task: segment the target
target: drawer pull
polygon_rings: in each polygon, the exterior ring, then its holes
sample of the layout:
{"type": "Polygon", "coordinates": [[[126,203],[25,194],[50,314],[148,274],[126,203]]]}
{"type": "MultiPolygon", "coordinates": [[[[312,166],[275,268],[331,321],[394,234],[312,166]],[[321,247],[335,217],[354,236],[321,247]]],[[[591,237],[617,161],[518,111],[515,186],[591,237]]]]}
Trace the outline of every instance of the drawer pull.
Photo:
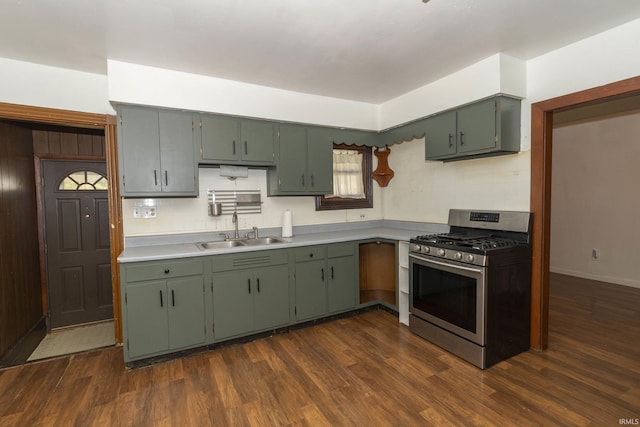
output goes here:
{"type": "Polygon", "coordinates": [[[314,254],[312,253],[310,253],[309,256],[311,258],[313,258],[314,254]]]}
{"type": "Polygon", "coordinates": [[[170,273],[170,269],[166,268],[164,271],[164,274],[169,274],[170,273]]]}

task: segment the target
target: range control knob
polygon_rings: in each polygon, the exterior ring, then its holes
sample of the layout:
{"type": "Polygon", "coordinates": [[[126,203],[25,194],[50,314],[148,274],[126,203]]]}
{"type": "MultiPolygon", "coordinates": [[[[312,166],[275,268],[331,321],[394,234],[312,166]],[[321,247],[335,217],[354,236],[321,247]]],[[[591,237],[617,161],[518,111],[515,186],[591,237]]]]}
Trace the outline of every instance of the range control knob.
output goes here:
{"type": "Polygon", "coordinates": [[[445,254],[445,250],[440,248],[437,251],[437,255],[442,256],[446,255],[445,254]]]}
{"type": "Polygon", "coordinates": [[[411,244],[411,246],[410,250],[414,252],[420,252],[421,248],[422,247],[418,244],[411,244]]]}
{"type": "Polygon", "coordinates": [[[465,260],[468,262],[473,262],[474,260],[474,255],[472,254],[466,254],[465,256],[465,260]]]}
{"type": "Polygon", "coordinates": [[[427,253],[427,254],[431,252],[431,247],[427,246],[423,246],[422,251],[423,253],[427,253]]]}
{"type": "Polygon", "coordinates": [[[462,258],[462,253],[460,252],[455,252],[453,256],[454,259],[457,260],[461,260],[462,258]]]}

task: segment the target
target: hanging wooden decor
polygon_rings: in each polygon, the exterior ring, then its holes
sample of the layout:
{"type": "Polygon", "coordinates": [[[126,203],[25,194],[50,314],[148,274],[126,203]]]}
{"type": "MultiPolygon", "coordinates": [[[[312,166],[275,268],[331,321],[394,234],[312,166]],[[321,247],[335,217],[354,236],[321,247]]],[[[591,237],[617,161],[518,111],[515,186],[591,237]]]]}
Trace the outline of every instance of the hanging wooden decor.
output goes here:
{"type": "Polygon", "coordinates": [[[386,187],[394,175],[393,170],[389,167],[388,162],[388,157],[391,151],[389,147],[386,145],[384,151],[379,150],[376,146],[374,153],[378,160],[377,168],[372,174],[372,178],[378,183],[380,187],[386,187]]]}

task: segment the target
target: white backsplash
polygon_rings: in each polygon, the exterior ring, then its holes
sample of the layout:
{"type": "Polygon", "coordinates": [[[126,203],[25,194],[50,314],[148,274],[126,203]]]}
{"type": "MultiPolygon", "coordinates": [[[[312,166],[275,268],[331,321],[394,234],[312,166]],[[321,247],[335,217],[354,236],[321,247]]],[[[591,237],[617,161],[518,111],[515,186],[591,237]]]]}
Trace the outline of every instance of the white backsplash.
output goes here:
{"type": "Polygon", "coordinates": [[[262,213],[239,215],[239,229],[249,229],[254,226],[261,228],[282,227],[283,212],[288,209],[292,210],[293,226],[375,220],[382,219],[381,188],[373,182],[374,207],[369,209],[322,211],[315,211],[315,198],[310,196],[282,197],[267,197],[266,169],[249,169],[249,177],[239,178],[233,181],[221,176],[219,168],[199,168],[199,198],[156,198],[157,219],[133,219],[133,210],[136,204],[140,204],[143,199],[122,199],[124,236],[137,236],[232,230],[231,214],[214,217],[208,216],[207,205],[207,190],[260,190],[263,202],[262,213]]]}

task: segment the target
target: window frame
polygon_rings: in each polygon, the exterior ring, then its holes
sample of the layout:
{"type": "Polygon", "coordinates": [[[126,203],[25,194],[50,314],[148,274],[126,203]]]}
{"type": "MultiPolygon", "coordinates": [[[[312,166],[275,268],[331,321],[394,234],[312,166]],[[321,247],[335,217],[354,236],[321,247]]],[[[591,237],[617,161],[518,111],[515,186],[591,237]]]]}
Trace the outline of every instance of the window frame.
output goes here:
{"type": "Polygon", "coordinates": [[[329,210],[354,209],[373,208],[372,161],[372,148],[364,145],[357,145],[337,144],[333,143],[333,149],[348,150],[352,150],[357,151],[363,155],[363,177],[365,198],[359,199],[336,197],[327,198],[324,196],[315,196],[315,201],[316,211],[329,210]]]}

